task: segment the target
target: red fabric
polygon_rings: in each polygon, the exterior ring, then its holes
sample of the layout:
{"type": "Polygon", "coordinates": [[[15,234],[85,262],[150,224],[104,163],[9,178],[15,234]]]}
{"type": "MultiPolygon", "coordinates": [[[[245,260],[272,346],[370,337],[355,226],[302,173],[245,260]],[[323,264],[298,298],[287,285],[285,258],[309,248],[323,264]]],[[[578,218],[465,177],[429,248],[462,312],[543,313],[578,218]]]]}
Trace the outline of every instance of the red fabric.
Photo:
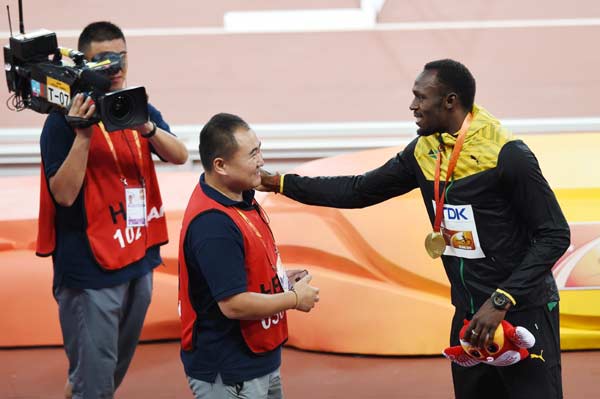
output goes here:
{"type": "Polygon", "coordinates": [[[464,340],[470,322],[465,319],[459,335],[461,345],[447,348],[444,350],[443,355],[450,360],[464,367],[471,367],[477,364],[482,363],[493,366],[508,366],[516,363],[530,356],[526,348],[531,348],[535,343],[535,337],[524,327],[515,327],[506,320],[502,320],[497,329],[492,343],[484,348],[478,348],[473,346],[468,342],[464,340]]]}
{"type": "MultiPolygon", "coordinates": [[[[109,134],[117,155],[121,169],[130,187],[141,187],[140,171],[145,181],[148,222],[146,227],[126,227],[125,211],[126,207],[125,188],[108,143],[99,126],[94,126],[89,152],[85,178],[83,185],[83,193],[86,221],[86,233],[93,255],[101,267],[108,270],[117,270],[143,258],[150,247],[165,244],[168,240],[166,222],[156,175],[148,141],[144,139],[139,140],[144,166],[140,169],[138,148],[134,139],[135,132],[131,130],[118,131],[109,134]]],[[[43,177],[38,239],[38,254],[51,254],[54,250],[54,224],[55,210],[43,177]]]]}
{"type": "MultiPolygon", "coordinates": [[[[240,215],[235,208],[224,206],[206,196],[198,184],[191,197],[184,216],[179,245],[179,304],[182,327],[182,346],[184,350],[193,350],[193,333],[197,315],[192,305],[188,292],[189,282],[184,253],[184,247],[185,239],[189,225],[198,215],[209,210],[218,210],[228,215],[241,231],[244,242],[245,266],[247,277],[248,291],[262,293],[261,286],[269,288],[271,294],[283,292],[276,273],[265,251],[265,247],[254,231],[240,215]]],[[[287,339],[287,319],[285,311],[262,320],[241,320],[240,324],[242,335],[249,349],[256,353],[264,353],[275,349],[284,343],[287,339]]],[[[275,260],[277,256],[275,243],[269,226],[260,216],[256,210],[242,211],[244,214],[259,231],[266,245],[271,260],[275,260]]]]}
{"type": "Polygon", "coordinates": [[[36,244],[36,255],[41,256],[50,256],[54,251],[56,239],[55,234],[54,223],[56,212],[55,206],[49,190],[43,165],[42,163],[40,174],[40,203],[38,221],[38,232],[36,244]]]}

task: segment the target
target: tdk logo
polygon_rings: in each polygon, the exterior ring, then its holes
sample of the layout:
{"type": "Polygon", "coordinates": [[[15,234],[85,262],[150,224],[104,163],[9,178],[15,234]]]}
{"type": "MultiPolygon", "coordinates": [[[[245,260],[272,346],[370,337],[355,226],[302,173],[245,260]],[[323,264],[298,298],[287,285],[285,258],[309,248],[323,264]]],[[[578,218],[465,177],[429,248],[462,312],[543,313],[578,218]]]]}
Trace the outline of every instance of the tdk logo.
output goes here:
{"type": "Polygon", "coordinates": [[[467,208],[455,208],[457,207],[452,208],[444,207],[444,215],[445,219],[450,220],[468,220],[468,218],[465,214],[467,208]]]}

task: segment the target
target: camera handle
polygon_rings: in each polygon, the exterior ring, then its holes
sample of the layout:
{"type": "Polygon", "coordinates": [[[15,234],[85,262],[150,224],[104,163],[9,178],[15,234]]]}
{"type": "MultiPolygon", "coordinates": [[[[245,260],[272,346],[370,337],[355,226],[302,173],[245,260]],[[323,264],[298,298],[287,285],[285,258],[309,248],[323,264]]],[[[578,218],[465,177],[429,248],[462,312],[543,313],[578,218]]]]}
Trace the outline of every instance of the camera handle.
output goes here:
{"type": "Polygon", "coordinates": [[[92,117],[88,119],[84,118],[66,115],[65,117],[68,124],[73,128],[86,128],[91,126],[99,122],[101,120],[100,119],[96,117],[92,117]]]}

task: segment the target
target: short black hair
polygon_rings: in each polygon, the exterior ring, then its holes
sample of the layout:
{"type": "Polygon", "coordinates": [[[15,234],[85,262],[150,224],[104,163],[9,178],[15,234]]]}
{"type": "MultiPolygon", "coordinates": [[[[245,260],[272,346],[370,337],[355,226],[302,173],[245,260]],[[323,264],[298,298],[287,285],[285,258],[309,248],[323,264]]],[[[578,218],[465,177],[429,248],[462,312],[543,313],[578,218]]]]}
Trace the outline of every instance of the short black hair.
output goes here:
{"type": "Polygon", "coordinates": [[[84,28],[79,37],[78,42],[78,50],[84,53],[88,50],[92,42],[98,42],[109,41],[117,39],[123,39],[125,42],[125,37],[121,29],[116,25],[107,21],[99,21],[91,23],[84,28]]]}
{"type": "Polygon", "coordinates": [[[199,151],[202,164],[205,171],[212,171],[214,159],[219,158],[227,159],[237,150],[238,146],[234,133],[240,128],[250,129],[249,125],[240,117],[232,114],[224,113],[220,113],[213,116],[203,127],[200,133],[199,142],[199,151]]]}
{"type": "Polygon", "coordinates": [[[449,59],[440,59],[442,60],[431,61],[424,66],[424,70],[433,70],[437,71],[437,80],[441,83],[451,92],[455,92],[463,106],[469,111],[472,111],[476,89],[476,83],[474,77],[465,65],[457,61],[449,59]]]}

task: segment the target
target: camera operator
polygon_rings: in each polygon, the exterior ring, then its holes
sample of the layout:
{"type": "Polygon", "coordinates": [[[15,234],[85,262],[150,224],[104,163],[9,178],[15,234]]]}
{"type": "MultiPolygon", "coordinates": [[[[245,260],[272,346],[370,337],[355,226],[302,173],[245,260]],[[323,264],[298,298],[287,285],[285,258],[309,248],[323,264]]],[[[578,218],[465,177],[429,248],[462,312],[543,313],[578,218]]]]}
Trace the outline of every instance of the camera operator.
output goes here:
{"type": "MultiPolygon", "coordinates": [[[[65,394],[66,398],[111,398],[123,379],[135,351],[152,293],[152,270],[162,262],[158,248],[168,241],[164,213],[151,152],[172,163],[184,164],[188,156],[186,148],[169,130],[159,111],[148,104],[149,122],[133,128],[107,133],[101,122],[82,128],[71,126],[68,121],[74,118],[90,119],[96,110],[92,100],[80,93],[74,97],[67,118],[61,112],[53,112],[47,118],[41,136],[42,173],[39,230],[37,253],[42,256],[52,255],[54,268],[53,292],[59,307],[59,316],[69,367],[65,394]]],[[[125,38],[120,28],[109,22],[95,22],[87,26],[79,37],[78,48],[88,60],[110,53],[121,57],[121,68],[110,76],[112,91],[124,88],[127,71],[127,55],[125,38]]]]}

